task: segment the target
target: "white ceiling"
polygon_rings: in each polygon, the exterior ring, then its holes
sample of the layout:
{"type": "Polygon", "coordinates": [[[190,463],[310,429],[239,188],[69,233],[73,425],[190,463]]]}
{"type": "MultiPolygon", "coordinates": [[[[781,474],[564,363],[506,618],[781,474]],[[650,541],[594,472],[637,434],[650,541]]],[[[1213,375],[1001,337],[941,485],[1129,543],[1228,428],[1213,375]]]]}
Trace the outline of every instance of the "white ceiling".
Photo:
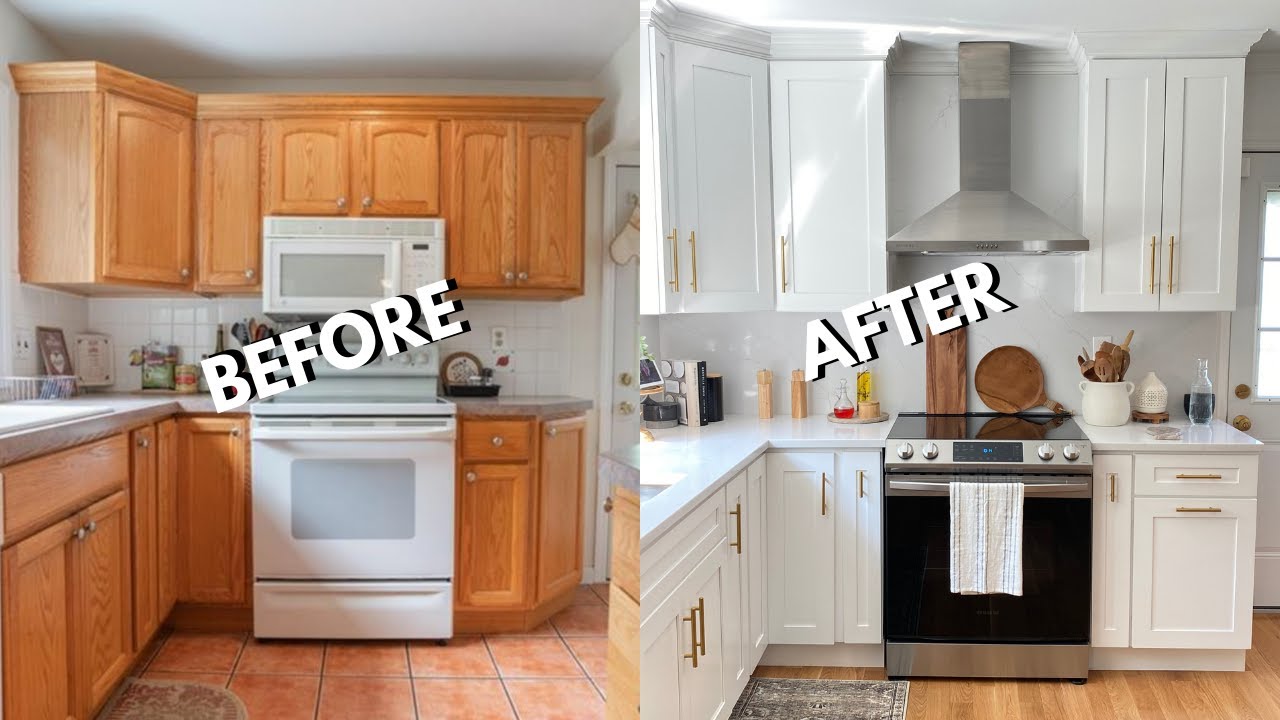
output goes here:
{"type": "Polygon", "coordinates": [[[673,0],[679,9],[763,28],[881,29],[900,32],[906,41],[932,46],[951,47],[961,40],[990,39],[1005,40],[1037,47],[1064,48],[1073,30],[1205,30],[1274,29],[1253,49],[1280,50],[1280,38],[1274,30],[1280,28],[1280,0],[1019,0],[673,0]]]}
{"type": "Polygon", "coordinates": [[[582,81],[592,79],[636,27],[637,9],[632,0],[294,0],[8,0],[71,58],[102,60],[142,74],[163,78],[232,77],[372,77],[582,81]]]}

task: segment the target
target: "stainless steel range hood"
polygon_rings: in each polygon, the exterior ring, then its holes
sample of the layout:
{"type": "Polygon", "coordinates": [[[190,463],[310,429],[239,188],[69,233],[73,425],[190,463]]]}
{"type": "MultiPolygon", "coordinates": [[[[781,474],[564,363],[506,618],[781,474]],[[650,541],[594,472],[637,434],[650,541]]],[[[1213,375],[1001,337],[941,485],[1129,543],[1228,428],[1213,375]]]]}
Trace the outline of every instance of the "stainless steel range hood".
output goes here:
{"type": "Polygon", "coordinates": [[[1008,43],[974,42],[959,44],[960,191],[889,238],[886,247],[891,254],[1007,255],[1018,254],[1069,254],[1088,251],[1089,241],[1011,191],[1011,115],[1009,86],[1010,47],[1008,43]]]}

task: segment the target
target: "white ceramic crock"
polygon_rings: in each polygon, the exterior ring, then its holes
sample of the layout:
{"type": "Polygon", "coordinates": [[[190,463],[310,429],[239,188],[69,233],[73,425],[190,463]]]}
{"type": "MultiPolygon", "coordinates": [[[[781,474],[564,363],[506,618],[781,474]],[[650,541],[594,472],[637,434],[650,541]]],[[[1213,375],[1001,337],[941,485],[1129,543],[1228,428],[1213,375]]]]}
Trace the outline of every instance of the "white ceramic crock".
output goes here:
{"type": "Polygon", "coordinates": [[[1134,392],[1134,384],[1130,382],[1100,382],[1080,381],[1080,388],[1083,395],[1082,406],[1082,417],[1085,423],[1097,426],[1118,426],[1126,424],[1130,419],[1130,403],[1129,396],[1134,392]]]}

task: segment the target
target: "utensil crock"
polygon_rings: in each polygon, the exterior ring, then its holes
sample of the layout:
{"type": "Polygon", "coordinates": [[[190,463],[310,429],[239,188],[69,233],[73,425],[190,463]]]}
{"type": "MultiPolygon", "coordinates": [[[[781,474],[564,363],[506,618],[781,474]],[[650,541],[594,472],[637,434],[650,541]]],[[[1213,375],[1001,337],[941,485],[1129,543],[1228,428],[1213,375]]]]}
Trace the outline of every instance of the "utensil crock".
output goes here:
{"type": "Polygon", "coordinates": [[[1134,390],[1134,384],[1130,382],[1098,382],[1080,381],[1080,388],[1083,395],[1082,404],[1082,417],[1085,423],[1097,426],[1118,426],[1126,424],[1130,418],[1130,396],[1134,390]]]}

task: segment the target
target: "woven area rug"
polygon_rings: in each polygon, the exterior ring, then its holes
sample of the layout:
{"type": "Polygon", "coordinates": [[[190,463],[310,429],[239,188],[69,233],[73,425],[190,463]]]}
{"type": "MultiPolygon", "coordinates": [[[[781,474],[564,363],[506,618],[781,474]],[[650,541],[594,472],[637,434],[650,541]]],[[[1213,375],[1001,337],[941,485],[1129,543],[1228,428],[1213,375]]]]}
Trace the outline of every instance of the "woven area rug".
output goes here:
{"type": "Polygon", "coordinates": [[[750,718],[769,720],[903,720],[906,711],[909,683],[905,681],[878,681],[751,678],[733,710],[730,720],[750,718]]]}
{"type": "Polygon", "coordinates": [[[153,680],[130,678],[121,687],[99,715],[97,720],[247,720],[248,714],[240,699],[227,689],[212,685],[194,682],[153,680]]]}

